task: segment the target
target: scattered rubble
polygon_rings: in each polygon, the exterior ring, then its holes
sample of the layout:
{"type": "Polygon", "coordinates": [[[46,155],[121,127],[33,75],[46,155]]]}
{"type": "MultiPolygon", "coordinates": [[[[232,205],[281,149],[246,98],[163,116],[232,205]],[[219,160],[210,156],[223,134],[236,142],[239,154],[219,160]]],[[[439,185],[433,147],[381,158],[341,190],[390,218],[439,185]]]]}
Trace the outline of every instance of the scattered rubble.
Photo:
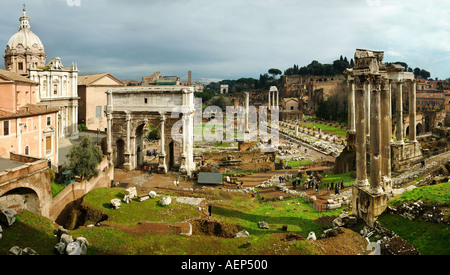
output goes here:
{"type": "Polygon", "coordinates": [[[172,200],[170,196],[166,196],[168,197],[164,197],[159,201],[160,205],[165,206],[167,206],[171,204],[172,200]]]}
{"type": "Polygon", "coordinates": [[[392,214],[392,215],[397,214],[406,218],[410,220],[416,220],[437,223],[443,223],[450,224],[449,219],[446,220],[444,214],[439,207],[427,205],[420,200],[415,202],[406,202],[396,207],[388,206],[387,209],[387,213],[392,214]]]}
{"type": "Polygon", "coordinates": [[[70,235],[68,230],[60,226],[58,230],[57,237],[59,241],[55,246],[55,252],[60,255],[87,255],[87,247],[90,245],[86,238],[82,237],[78,237],[74,241],[72,236],[70,235]]]}
{"type": "Polygon", "coordinates": [[[15,210],[6,208],[4,209],[2,209],[0,213],[0,222],[1,222],[9,227],[15,223],[17,213],[15,210]]]}

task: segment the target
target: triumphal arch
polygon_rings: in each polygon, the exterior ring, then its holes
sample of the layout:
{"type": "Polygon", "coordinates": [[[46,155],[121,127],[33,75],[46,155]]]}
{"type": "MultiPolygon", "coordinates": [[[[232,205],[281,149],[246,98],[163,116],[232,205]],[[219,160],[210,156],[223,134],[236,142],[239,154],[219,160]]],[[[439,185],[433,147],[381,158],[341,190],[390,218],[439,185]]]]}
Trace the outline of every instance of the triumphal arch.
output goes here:
{"type": "Polygon", "coordinates": [[[167,173],[172,167],[174,163],[174,142],[181,144],[181,156],[180,171],[189,175],[196,168],[193,160],[194,100],[194,88],[185,86],[150,86],[146,87],[130,87],[107,89],[107,99],[106,113],[108,126],[107,149],[110,164],[128,170],[133,170],[143,164],[144,151],[143,142],[145,125],[151,125],[157,129],[160,138],[157,170],[161,173],[167,173]]]}

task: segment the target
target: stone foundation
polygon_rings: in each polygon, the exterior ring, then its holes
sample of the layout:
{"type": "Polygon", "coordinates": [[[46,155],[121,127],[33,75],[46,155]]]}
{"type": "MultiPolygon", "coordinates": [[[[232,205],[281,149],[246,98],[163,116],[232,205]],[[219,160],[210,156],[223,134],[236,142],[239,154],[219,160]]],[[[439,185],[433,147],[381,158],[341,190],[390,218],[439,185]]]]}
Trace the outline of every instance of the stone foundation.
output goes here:
{"type": "Polygon", "coordinates": [[[396,144],[391,144],[392,164],[392,171],[398,172],[402,172],[408,170],[412,166],[413,166],[422,160],[423,156],[422,157],[421,147],[419,142],[412,142],[414,143],[396,144]]]}
{"type": "Polygon", "coordinates": [[[378,216],[380,216],[387,207],[387,194],[370,194],[367,189],[363,189],[358,187],[354,185],[352,188],[352,211],[354,215],[361,218],[366,222],[368,226],[373,227],[375,226],[375,222],[378,216]]]}

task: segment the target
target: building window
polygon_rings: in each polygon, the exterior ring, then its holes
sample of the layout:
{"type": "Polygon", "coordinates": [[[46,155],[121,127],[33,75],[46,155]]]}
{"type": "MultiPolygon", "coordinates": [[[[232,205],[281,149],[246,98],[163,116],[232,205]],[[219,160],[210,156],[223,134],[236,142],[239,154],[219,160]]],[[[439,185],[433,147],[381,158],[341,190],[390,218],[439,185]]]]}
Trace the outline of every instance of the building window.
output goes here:
{"type": "Polygon", "coordinates": [[[102,107],[100,106],[96,106],[96,118],[101,118],[102,107]]]}
{"type": "Polygon", "coordinates": [[[51,136],[47,136],[49,137],[46,137],[46,154],[50,154],[52,150],[52,140],[51,136]]]}
{"type": "Polygon", "coordinates": [[[46,121],[47,126],[50,126],[51,124],[51,118],[49,115],[47,118],[47,123],[46,121]]]}
{"type": "Polygon", "coordinates": [[[24,63],[20,62],[18,64],[18,70],[23,70],[23,64],[24,63]]]}
{"type": "Polygon", "coordinates": [[[9,134],[9,121],[3,121],[3,134],[4,136],[8,136],[9,134]]]}
{"type": "Polygon", "coordinates": [[[58,88],[58,87],[55,83],[54,88],[54,95],[57,95],[58,91],[57,92],[58,88]]]}
{"type": "Polygon", "coordinates": [[[148,102],[147,98],[144,98],[144,103],[147,104],[148,102]]]}
{"type": "Polygon", "coordinates": [[[29,150],[29,146],[25,146],[24,154],[27,155],[31,154],[30,153],[29,150]]]}

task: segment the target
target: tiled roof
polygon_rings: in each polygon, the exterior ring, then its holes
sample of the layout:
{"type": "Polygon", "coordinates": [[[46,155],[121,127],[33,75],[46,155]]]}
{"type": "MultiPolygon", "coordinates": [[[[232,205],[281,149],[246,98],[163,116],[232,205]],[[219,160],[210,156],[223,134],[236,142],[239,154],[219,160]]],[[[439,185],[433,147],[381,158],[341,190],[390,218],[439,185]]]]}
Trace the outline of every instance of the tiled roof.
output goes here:
{"type": "Polygon", "coordinates": [[[115,77],[109,73],[98,73],[100,74],[81,75],[78,76],[78,85],[82,86],[85,85],[90,85],[96,81],[108,75],[120,83],[124,84],[123,83],[123,82],[115,77]]]}
{"type": "Polygon", "coordinates": [[[17,73],[9,71],[9,70],[0,69],[0,76],[4,78],[11,80],[9,81],[19,82],[23,82],[32,84],[39,85],[39,82],[37,82],[33,81],[28,78],[21,75],[17,73]]]}
{"type": "Polygon", "coordinates": [[[37,115],[46,114],[56,112],[60,111],[59,110],[58,108],[50,107],[48,107],[44,105],[26,104],[18,109],[16,112],[11,112],[0,109],[0,119],[9,118],[23,117],[27,117],[37,115]]]}

